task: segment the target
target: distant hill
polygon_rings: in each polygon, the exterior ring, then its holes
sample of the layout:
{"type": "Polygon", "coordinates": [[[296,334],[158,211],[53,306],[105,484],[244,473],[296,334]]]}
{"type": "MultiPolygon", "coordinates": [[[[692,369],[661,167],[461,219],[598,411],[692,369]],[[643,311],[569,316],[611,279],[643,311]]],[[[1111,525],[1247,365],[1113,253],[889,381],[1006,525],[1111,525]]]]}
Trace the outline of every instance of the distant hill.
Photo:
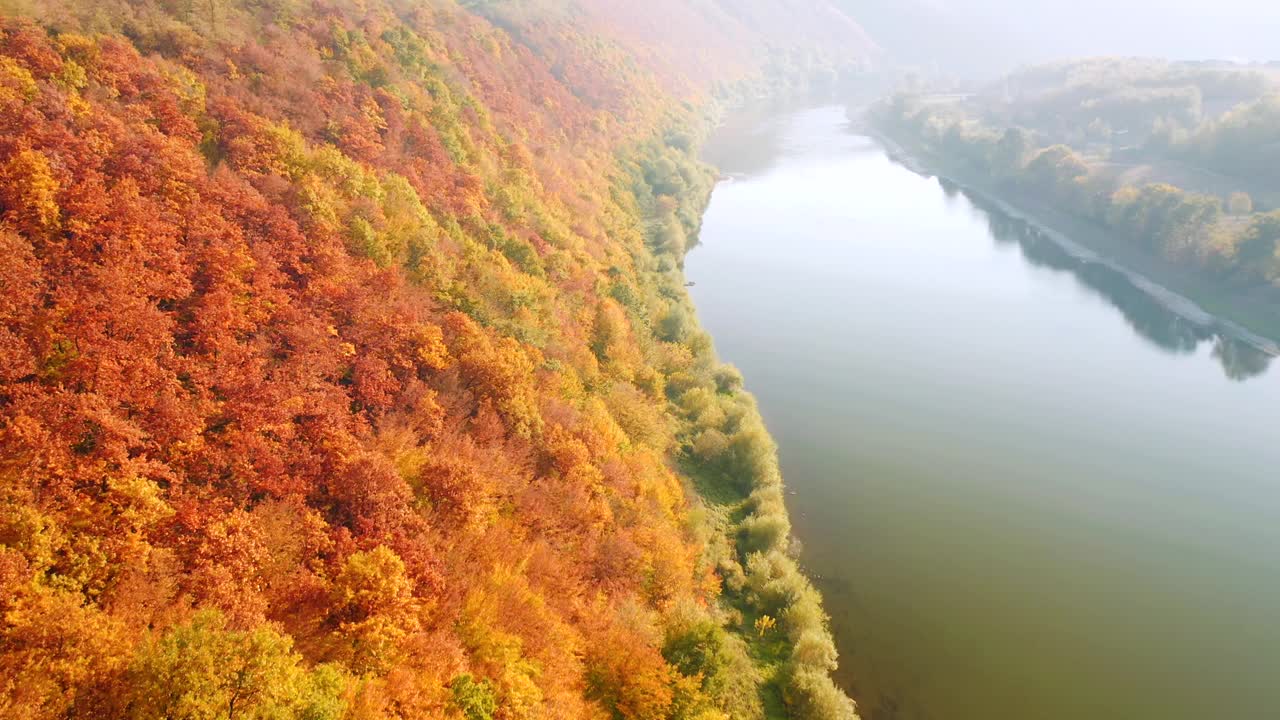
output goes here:
{"type": "Polygon", "coordinates": [[[866,65],[876,58],[879,48],[857,22],[839,8],[834,0],[656,0],[640,3],[623,0],[473,0],[469,4],[499,25],[525,38],[529,43],[550,50],[548,28],[557,28],[567,35],[593,34],[586,42],[610,41],[657,76],[667,89],[678,94],[736,79],[761,68],[779,80],[797,75],[797,70],[842,69],[866,65]]]}

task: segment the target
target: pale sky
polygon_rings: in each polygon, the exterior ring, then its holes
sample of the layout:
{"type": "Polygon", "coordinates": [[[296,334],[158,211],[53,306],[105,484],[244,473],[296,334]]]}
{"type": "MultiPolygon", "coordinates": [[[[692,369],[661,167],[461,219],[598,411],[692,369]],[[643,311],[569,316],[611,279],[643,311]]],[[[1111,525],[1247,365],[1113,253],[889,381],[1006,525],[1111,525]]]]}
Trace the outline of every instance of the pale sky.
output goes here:
{"type": "Polygon", "coordinates": [[[912,62],[1001,73],[1021,64],[1088,55],[1138,55],[1182,59],[1213,59],[1280,60],[1280,0],[839,0],[885,48],[912,62]]]}
{"type": "Polygon", "coordinates": [[[991,22],[1001,24],[1021,39],[1020,46],[1070,54],[1121,54],[1154,55],[1184,59],[1243,58],[1258,60],[1280,60],[1280,3],[1260,0],[1062,0],[949,0],[948,4],[957,9],[975,8],[991,22]]]}

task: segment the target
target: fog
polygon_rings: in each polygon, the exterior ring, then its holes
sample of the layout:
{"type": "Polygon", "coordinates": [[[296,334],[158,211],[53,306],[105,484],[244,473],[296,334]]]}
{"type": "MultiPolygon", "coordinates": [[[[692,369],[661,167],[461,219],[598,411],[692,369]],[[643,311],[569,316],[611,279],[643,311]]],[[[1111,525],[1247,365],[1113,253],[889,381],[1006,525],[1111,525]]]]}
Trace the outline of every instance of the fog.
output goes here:
{"type": "Polygon", "coordinates": [[[993,75],[1020,64],[1087,55],[1139,55],[1181,59],[1223,59],[1257,61],[1280,61],[1280,4],[1258,0],[1052,0],[1021,2],[1016,0],[843,0],[845,6],[894,58],[927,69],[962,75],[993,75]]]}

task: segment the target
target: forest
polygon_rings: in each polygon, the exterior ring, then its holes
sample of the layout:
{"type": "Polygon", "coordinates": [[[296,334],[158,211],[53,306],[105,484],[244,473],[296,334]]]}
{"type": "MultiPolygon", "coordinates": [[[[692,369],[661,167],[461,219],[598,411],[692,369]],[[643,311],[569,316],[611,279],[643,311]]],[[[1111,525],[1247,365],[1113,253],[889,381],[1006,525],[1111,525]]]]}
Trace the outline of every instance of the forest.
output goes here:
{"type": "Polygon", "coordinates": [[[939,94],[920,87],[884,99],[872,110],[872,123],[888,135],[939,160],[968,180],[1031,206],[1081,218],[1142,253],[1210,284],[1208,304],[1217,296],[1247,297],[1249,308],[1238,320],[1271,337],[1280,337],[1280,316],[1273,310],[1280,293],[1280,174],[1280,73],[1274,67],[1220,62],[1182,62],[1119,58],[1100,58],[1056,63],[1020,70],[972,94],[939,94]]]}
{"type": "Polygon", "coordinates": [[[740,99],[833,83],[866,67],[876,51],[855,23],[823,1],[798,20],[783,0],[597,2],[585,9],[552,0],[101,0],[0,0],[0,558],[0,716],[17,720],[96,718],[238,719],[853,718],[854,705],[829,677],[837,658],[821,599],[796,561],[775,449],[738,371],[719,362],[687,299],[681,267],[715,177],[695,152],[718,110],[740,99]]]}

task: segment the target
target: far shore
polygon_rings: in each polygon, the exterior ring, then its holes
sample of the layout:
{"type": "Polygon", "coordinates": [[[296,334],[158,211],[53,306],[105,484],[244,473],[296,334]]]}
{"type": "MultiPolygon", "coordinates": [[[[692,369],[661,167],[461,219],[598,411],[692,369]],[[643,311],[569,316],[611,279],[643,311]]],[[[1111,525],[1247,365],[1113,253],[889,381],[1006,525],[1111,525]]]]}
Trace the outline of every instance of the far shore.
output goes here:
{"type": "Polygon", "coordinates": [[[1014,202],[973,181],[928,165],[919,156],[868,123],[858,123],[859,129],[881,144],[891,158],[917,174],[941,178],[977,196],[1003,213],[1036,228],[1065,251],[1083,261],[1102,265],[1122,274],[1132,283],[1166,308],[1193,323],[1239,340],[1272,356],[1280,356],[1280,342],[1268,335],[1277,335],[1274,329],[1257,327],[1262,321],[1248,321],[1250,302],[1246,299],[1224,298],[1212,285],[1184,270],[1173,268],[1100,229],[1082,227],[1087,221],[1066,216],[1048,206],[1033,209],[1036,204],[1028,201],[1014,202]]]}

